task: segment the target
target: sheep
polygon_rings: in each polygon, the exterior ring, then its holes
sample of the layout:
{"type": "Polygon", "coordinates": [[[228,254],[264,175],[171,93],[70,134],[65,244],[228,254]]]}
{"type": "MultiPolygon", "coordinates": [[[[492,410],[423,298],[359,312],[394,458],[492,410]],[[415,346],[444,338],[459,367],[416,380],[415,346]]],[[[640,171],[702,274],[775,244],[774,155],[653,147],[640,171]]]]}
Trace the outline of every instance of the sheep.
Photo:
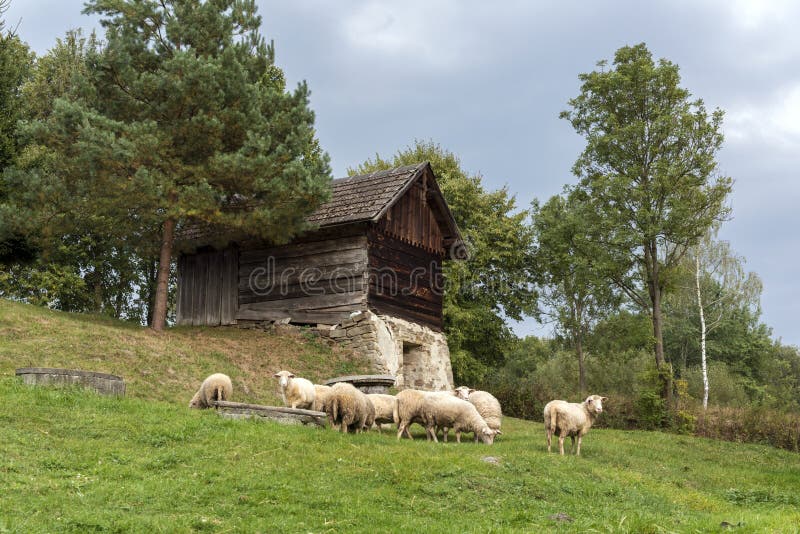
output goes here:
{"type": "Polygon", "coordinates": [[[366,395],[349,383],[341,382],[333,385],[327,400],[326,411],[333,428],[339,426],[341,433],[351,431],[357,433],[361,432],[369,420],[374,418],[374,408],[366,395]]]}
{"type": "Polygon", "coordinates": [[[472,403],[477,409],[479,413],[484,419],[489,427],[494,430],[498,430],[501,428],[502,416],[502,411],[500,403],[495,397],[488,392],[471,389],[465,386],[454,389],[457,396],[472,403]]]}
{"type": "Polygon", "coordinates": [[[559,453],[564,456],[564,440],[566,436],[570,436],[572,442],[571,449],[575,448],[575,440],[577,435],[577,444],[576,455],[580,454],[582,438],[589,430],[597,417],[603,411],[602,403],[609,398],[596,395],[589,395],[583,403],[571,403],[561,400],[553,400],[544,407],[543,413],[548,452],[551,452],[551,439],[553,434],[557,433],[559,440],[559,453]]]}
{"type": "Polygon", "coordinates": [[[231,380],[227,375],[220,373],[216,373],[207,377],[202,384],[189,403],[189,408],[201,409],[211,407],[210,402],[215,401],[221,401],[230,399],[232,392],[232,384],[231,380]]]}
{"type": "Polygon", "coordinates": [[[429,440],[438,441],[435,428],[440,427],[452,428],[456,435],[456,440],[460,443],[461,432],[473,432],[483,443],[492,444],[496,435],[501,434],[500,430],[491,429],[480,415],[476,407],[472,404],[454,396],[440,396],[426,395],[422,403],[422,417],[429,440]]]}
{"type": "Polygon", "coordinates": [[[328,396],[331,390],[331,386],[324,385],[314,384],[315,394],[315,398],[312,409],[316,411],[325,412],[325,407],[328,396]]]}
{"type": "Polygon", "coordinates": [[[399,440],[405,434],[409,439],[413,439],[408,429],[411,424],[416,423],[424,425],[421,415],[421,411],[422,403],[426,395],[451,397],[455,395],[453,391],[430,392],[412,389],[405,389],[396,395],[397,402],[393,416],[394,420],[398,426],[398,430],[397,439],[399,440]]]}
{"type": "Polygon", "coordinates": [[[298,408],[307,409],[313,406],[315,399],[315,389],[313,384],[308,380],[303,378],[297,377],[292,373],[288,371],[279,371],[273,375],[279,379],[279,384],[281,388],[281,394],[284,405],[293,408],[298,408]]]}
{"type": "Polygon", "coordinates": [[[374,422],[379,432],[381,431],[381,424],[386,423],[395,423],[394,414],[397,403],[397,399],[395,396],[386,394],[367,394],[367,397],[371,402],[375,410],[374,422]]]}

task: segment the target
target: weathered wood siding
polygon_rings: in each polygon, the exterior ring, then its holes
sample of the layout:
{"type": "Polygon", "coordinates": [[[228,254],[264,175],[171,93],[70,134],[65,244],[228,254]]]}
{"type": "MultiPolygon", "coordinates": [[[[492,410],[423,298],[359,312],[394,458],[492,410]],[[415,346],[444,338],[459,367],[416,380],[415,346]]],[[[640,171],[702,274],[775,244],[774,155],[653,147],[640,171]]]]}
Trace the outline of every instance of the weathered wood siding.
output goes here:
{"type": "Polygon", "coordinates": [[[313,323],[336,324],[346,319],[352,312],[366,309],[367,279],[367,237],[361,229],[354,234],[334,236],[321,234],[307,237],[301,242],[296,241],[284,246],[241,251],[238,278],[238,307],[237,320],[277,320],[289,317],[295,323],[313,323]]]}
{"type": "Polygon", "coordinates": [[[212,251],[179,256],[178,264],[177,324],[182,325],[208,325],[212,326],[236,324],[237,298],[236,291],[238,267],[238,249],[230,248],[223,251],[212,251]]]}
{"type": "Polygon", "coordinates": [[[444,250],[442,233],[436,215],[428,201],[428,176],[424,175],[417,179],[414,183],[398,201],[388,210],[378,223],[379,229],[400,241],[420,247],[429,252],[439,252],[444,250]]]}
{"type": "Polygon", "coordinates": [[[438,330],[442,329],[443,281],[441,267],[444,253],[431,251],[425,248],[411,244],[376,228],[368,233],[369,241],[369,282],[368,305],[370,309],[378,313],[389,315],[423,324],[438,330]]]}

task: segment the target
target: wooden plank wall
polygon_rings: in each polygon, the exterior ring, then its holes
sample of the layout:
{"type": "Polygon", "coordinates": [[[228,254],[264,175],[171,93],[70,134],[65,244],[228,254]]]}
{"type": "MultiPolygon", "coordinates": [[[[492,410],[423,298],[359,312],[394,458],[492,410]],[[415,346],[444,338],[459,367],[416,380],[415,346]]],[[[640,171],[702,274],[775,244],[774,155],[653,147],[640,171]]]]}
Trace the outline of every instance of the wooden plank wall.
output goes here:
{"type": "Polygon", "coordinates": [[[294,323],[309,323],[336,324],[346,319],[354,311],[366,309],[367,277],[367,239],[363,232],[356,235],[326,236],[327,238],[314,241],[295,242],[284,246],[241,251],[238,275],[238,311],[235,317],[242,320],[275,320],[289,317],[294,323]]]}
{"type": "Polygon", "coordinates": [[[423,324],[438,330],[442,329],[443,283],[441,267],[444,254],[431,252],[425,248],[407,243],[377,228],[369,233],[369,284],[368,307],[376,312],[401,318],[423,324]]]}
{"type": "Polygon", "coordinates": [[[443,241],[443,235],[431,206],[427,200],[427,174],[418,179],[398,202],[388,210],[384,217],[379,221],[378,225],[381,230],[405,243],[421,247],[429,252],[439,252],[444,250],[443,241]]]}
{"type": "Polygon", "coordinates": [[[238,270],[238,249],[230,248],[223,251],[200,252],[195,254],[184,254],[179,257],[178,268],[177,324],[182,325],[207,325],[211,326],[235,324],[237,302],[235,290],[238,270]]]}

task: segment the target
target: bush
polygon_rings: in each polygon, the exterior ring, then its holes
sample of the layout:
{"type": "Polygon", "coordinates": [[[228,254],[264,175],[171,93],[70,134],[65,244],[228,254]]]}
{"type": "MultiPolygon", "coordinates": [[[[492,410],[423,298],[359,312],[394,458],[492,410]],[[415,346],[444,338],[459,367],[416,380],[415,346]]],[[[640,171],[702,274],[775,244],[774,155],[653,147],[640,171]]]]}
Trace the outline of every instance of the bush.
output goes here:
{"type": "Polygon", "coordinates": [[[639,428],[647,430],[655,430],[663,427],[667,417],[667,413],[664,401],[656,391],[645,391],[639,397],[636,402],[636,415],[639,428]]]}
{"type": "Polygon", "coordinates": [[[748,442],[766,444],[796,452],[800,451],[800,414],[792,413],[785,413],[760,407],[752,408],[710,407],[698,416],[696,435],[709,438],[738,442],[748,442]]]}
{"type": "MultiPolygon", "coordinates": [[[[746,407],[751,400],[744,383],[745,378],[731,371],[725,362],[710,362],[708,366],[709,388],[709,404],[730,407],[746,407]]],[[[703,399],[703,389],[702,372],[700,367],[690,367],[684,373],[684,377],[688,384],[688,392],[691,397],[698,399],[703,399]]]]}

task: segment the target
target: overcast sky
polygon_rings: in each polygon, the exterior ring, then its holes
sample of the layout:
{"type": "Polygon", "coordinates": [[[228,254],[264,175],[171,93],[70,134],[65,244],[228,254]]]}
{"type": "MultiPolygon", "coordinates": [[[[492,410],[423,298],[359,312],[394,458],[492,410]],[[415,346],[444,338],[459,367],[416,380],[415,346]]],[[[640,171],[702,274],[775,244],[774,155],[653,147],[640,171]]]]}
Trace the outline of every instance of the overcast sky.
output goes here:
{"type": "MultiPolygon", "coordinates": [[[[763,280],[763,320],[784,343],[800,346],[798,265],[800,257],[800,88],[800,2],[763,0],[677,0],[670,2],[611,1],[536,1],[406,0],[386,1],[258,0],[265,37],[275,40],[278,62],[292,85],[303,79],[310,85],[320,141],[330,155],[335,177],[377,153],[387,157],[418,139],[432,139],[459,156],[466,171],[482,174],[488,188],[507,186],[523,207],[534,198],[544,201],[575,180],[569,171],[584,142],[558,114],[579,91],[578,73],[591,71],[599,59],[611,59],[618,47],[645,42],[656,58],[667,58],[681,67],[682,85],[712,108],[724,109],[726,142],[718,158],[721,173],[735,179],[732,197],[733,219],[724,225],[721,234],[763,280]]],[[[81,15],[82,0],[12,0],[5,19],[38,54],[45,53],[68,28],[96,28],[96,19],[81,15]]],[[[519,335],[545,332],[530,320],[514,327],[519,335]]]]}

